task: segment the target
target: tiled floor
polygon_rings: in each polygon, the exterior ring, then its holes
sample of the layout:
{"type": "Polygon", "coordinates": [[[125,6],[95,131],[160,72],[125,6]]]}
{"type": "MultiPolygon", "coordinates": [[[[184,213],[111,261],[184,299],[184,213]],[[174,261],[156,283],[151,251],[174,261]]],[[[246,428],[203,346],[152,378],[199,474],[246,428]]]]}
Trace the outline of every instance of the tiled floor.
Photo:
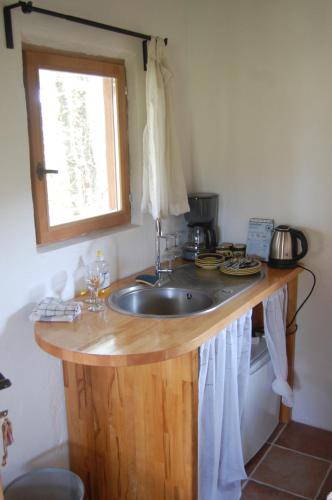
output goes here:
{"type": "Polygon", "coordinates": [[[284,500],[306,499],[315,500],[326,500],[328,494],[332,489],[332,433],[302,424],[292,422],[287,425],[279,425],[268,441],[252,460],[247,464],[246,468],[249,479],[243,486],[242,500],[271,500],[275,499],[284,500]]]}

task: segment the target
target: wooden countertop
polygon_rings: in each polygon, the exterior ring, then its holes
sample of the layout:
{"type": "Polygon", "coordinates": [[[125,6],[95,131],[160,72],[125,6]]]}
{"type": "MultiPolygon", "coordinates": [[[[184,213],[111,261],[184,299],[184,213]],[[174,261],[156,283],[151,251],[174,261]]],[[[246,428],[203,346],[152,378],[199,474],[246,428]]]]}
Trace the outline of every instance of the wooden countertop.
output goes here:
{"type": "MultiPolygon", "coordinates": [[[[94,313],[84,310],[81,316],[72,323],[54,323],[36,322],[35,327],[35,337],[39,346],[48,353],[63,360],[84,365],[103,366],[130,366],[162,361],[182,355],[196,349],[208,339],[213,336],[249,309],[255,306],[279,288],[295,278],[301,272],[300,268],[288,270],[273,269],[264,265],[265,277],[254,286],[212,312],[198,316],[174,319],[154,319],[129,316],[118,313],[106,307],[103,312],[94,313]]],[[[134,280],[135,275],[118,281],[112,284],[111,291],[125,286],[134,280]]]]}

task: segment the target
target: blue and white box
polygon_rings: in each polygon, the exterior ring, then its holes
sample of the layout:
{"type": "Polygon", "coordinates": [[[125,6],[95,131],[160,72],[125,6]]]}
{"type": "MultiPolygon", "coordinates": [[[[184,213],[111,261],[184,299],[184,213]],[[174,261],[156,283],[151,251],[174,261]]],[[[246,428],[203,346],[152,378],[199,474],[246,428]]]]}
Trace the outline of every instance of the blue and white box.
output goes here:
{"type": "Polygon", "coordinates": [[[257,218],[250,218],[249,221],[248,231],[247,246],[247,256],[253,256],[257,257],[263,261],[268,261],[272,236],[274,227],[274,223],[273,219],[257,218]]]}

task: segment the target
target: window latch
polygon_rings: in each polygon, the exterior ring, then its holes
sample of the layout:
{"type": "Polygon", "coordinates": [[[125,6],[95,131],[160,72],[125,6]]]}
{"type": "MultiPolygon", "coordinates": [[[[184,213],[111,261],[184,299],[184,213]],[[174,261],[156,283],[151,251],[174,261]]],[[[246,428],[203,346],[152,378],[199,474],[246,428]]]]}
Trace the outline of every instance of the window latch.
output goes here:
{"type": "Polygon", "coordinates": [[[37,166],[36,170],[37,176],[39,180],[43,180],[44,176],[48,174],[58,174],[59,172],[58,170],[46,169],[45,168],[42,163],[39,163],[37,166]]]}

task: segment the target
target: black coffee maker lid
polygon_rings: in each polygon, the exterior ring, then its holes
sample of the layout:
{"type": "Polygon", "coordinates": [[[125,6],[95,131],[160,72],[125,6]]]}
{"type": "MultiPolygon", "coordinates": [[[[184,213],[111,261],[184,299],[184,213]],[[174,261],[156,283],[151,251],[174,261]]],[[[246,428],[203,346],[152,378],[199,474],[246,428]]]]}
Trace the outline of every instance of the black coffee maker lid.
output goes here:
{"type": "Polygon", "coordinates": [[[189,193],[188,195],[188,199],[208,199],[216,197],[218,197],[218,194],[214,193],[210,193],[199,192],[195,193],[189,193]]]}

